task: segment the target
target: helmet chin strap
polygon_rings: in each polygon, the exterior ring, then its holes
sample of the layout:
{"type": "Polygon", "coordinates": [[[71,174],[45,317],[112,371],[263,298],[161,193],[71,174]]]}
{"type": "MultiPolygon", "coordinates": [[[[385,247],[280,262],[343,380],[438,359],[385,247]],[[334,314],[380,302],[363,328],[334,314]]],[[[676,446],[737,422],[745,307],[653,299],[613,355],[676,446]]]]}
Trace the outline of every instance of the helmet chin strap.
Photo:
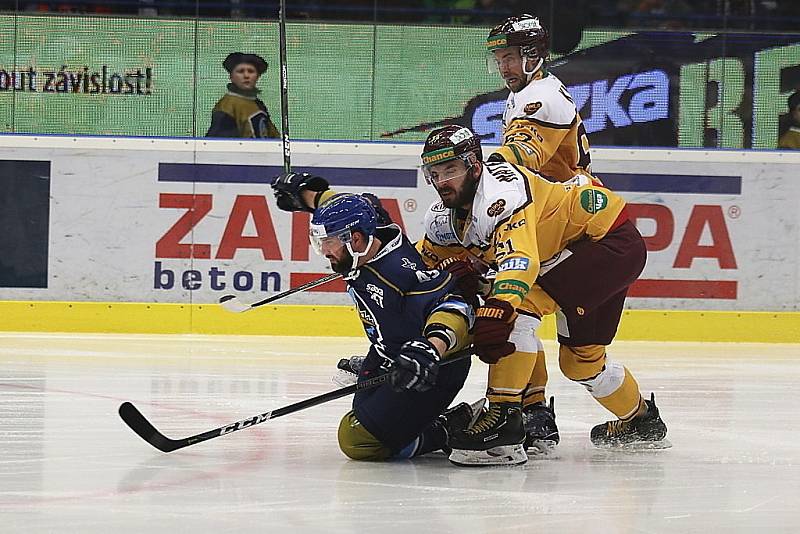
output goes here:
{"type": "Polygon", "coordinates": [[[367,254],[373,245],[374,240],[374,236],[370,235],[368,238],[367,244],[363,252],[357,252],[352,249],[352,241],[346,242],[346,248],[350,254],[352,259],[352,263],[350,271],[344,276],[345,280],[353,279],[357,277],[359,268],[358,267],[359,259],[367,254]]]}
{"type": "Polygon", "coordinates": [[[525,69],[529,59],[527,56],[522,56],[522,69],[524,74],[526,75],[527,81],[526,83],[530,83],[532,79],[541,69],[543,65],[543,59],[539,58],[533,70],[529,72],[525,69]]]}

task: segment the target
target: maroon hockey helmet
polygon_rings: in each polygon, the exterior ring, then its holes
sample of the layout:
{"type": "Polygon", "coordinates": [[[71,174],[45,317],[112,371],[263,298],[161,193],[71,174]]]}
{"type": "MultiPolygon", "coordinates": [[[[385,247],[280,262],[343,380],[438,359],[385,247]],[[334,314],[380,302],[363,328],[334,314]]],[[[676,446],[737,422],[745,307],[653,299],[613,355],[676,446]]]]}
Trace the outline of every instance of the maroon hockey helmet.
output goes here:
{"type": "Polygon", "coordinates": [[[434,130],[428,135],[421,155],[423,172],[427,181],[431,184],[430,167],[454,159],[461,159],[468,166],[478,161],[482,161],[482,151],[479,137],[469,128],[457,125],[449,125],[434,130]]]}
{"type": "Polygon", "coordinates": [[[528,14],[510,17],[490,30],[487,40],[487,48],[490,53],[496,50],[513,46],[519,46],[521,55],[532,59],[546,61],[549,50],[549,33],[540,23],[538,17],[528,14]]]}

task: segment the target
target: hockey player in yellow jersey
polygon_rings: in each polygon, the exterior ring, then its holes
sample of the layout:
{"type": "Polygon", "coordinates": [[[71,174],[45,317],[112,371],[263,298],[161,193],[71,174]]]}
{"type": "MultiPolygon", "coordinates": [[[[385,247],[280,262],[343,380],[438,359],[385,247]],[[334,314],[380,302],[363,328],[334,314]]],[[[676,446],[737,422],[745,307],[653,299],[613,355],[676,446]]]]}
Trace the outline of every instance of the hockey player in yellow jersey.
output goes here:
{"type": "MultiPolygon", "coordinates": [[[[527,14],[508,18],[491,30],[487,38],[487,62],[490,72],[497,72],[502,78],[509,92],[503,116],[503,145],[488,157],[489,162],[510,162],[542,173],[552,180],[562,182],[572,179],[577,173],[590,170],[589,144],[584,125],[571,96],[560,80],[547,70],[549,35],[536,16],[527,14]]],[[[547,374],[545,355],[542,349],[537,355],[524,397],[523,415],[528,436],[525,447],[531,450],[545,451],[558,443],[559,437],[552,396],[548,407],[545,401],[547,374]]]]}
{"type": "MultiPolygon", "coordinates": [[[[606,348],[615,336],[627,291],[643,269],[647,255],[644,241],[633,223],[627,219],[624,200],[607,189],[593,184],[589,175],[579,175],[567,183],[554,183],[535,171],[505,162],[483,162],[480,141],[468,127],[450,126],[434,130],[427,138],[422,157],[424,174],[441,198],[426,214],[425,237],[419,245],[425,259],[449,267],[467,262],[442,262],[448,258],[470,258],[493,268],[497,274],[482,306],[477,310],[473,341],[480,359],[490,364],[488,396],[490,409],[470,428],[451,437],[451,461],[463,465],[519,464],[527,460],[521,403],[541,345],[536,335],[539,318],[558,309],[559,359],[561,370],[568,378],[581,384],[618,419],[595,427],[591,432],[591,441],[598,446],[666,446],[666,428],[652,399],[644,400],[630,371],[606,355],[606,348]],[[603,272],[602,279],[585,274],[603,272]]],[[[468,286],[472,273],[455,269],[468,286]]]]}
{"type": "Polygon", "coordinates": [[[503,115],[503,145],[489,157],[488,162],[505,161],[537,171],[557,181],[566,181],[582,170],[588,171],[590,167],[589,145],[585,128],[572,98],[560,80],[546,70],[546,62],[548,54],[549,34],[536,17],[527,14],[509,18],[491,30],[487,39],[489,69],[500,74],[510,92],[503,115]]]}

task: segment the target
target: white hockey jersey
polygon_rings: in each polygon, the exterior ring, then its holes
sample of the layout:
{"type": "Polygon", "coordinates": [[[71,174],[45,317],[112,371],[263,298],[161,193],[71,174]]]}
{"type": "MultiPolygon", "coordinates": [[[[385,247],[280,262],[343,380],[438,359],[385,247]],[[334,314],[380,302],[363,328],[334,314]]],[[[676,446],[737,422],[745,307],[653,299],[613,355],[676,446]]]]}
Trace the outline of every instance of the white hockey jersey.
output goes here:
{"type": "Polygon", "coordinates": [[[509,94],[503,116],[503,146],[496,151],[507,161],[538,171],[558,181],[565,181],[584,170],[588,171],[590,167],[589,145],[584,126],[572,98],[560,80],[554,75],[544,72],[529,83],[519,92],[509,94]]]}

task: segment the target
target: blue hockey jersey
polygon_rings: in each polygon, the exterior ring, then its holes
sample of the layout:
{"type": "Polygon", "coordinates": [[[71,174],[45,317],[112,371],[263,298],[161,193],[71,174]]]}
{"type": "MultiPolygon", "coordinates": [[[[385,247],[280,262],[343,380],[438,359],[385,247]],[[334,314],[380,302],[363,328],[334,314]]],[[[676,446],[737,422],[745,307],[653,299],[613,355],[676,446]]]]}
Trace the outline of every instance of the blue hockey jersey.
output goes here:
{"type": "Polygon", "coordinates": [[[387,360],[392,360],[405,342],[422,336],[427,324],[444,324],[460,339],[454,339],[450,351],[467,345],[466,333],[472,326],[474,311],[461,297],[454,294],[456,290],[455,283],[448,271],[428,270],[415,247],[407,239],[397,225],[392,224],[378,229],[375,236],[384,244],[375,257],[359,268],[355,275],[346,279],[348,291],[355,304],[366,333],[376,352],[387,360]]]}

